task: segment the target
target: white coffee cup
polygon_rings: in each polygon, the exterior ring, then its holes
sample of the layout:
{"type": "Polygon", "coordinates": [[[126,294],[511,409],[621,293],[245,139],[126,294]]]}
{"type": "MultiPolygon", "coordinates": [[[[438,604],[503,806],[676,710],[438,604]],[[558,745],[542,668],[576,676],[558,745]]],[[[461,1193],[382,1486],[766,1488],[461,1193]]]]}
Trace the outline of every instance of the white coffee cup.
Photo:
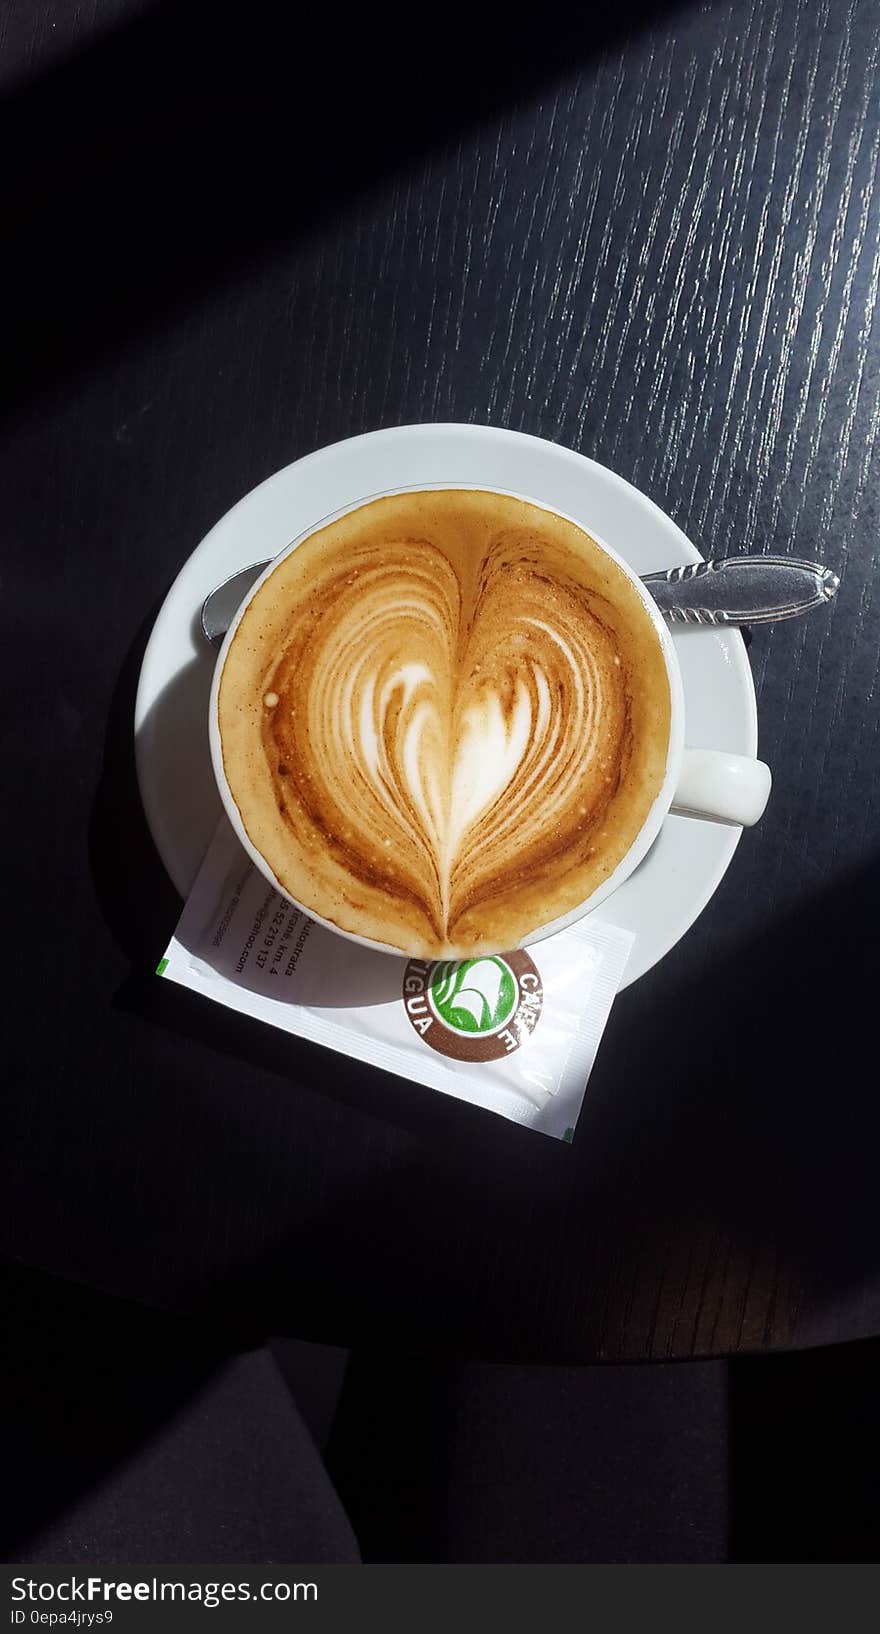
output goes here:
{"type": "Polygon", "coordinates": [[[218,655],[209,705],[209,740],[213,769],[223,806],[239,840],[259,870],[283,897],[334,932],[369,948],[400,954],[400,950],[350,932],[317,915],[287,891],[248,836],[225,773],[218,715],[219,688],[227,654],[248,605],[279,564],[319,529],[377,499],[400,494],[452,489],[491,492],[520,500],[561,517],[587,533],[627,576],[645,606],[660,644],[669,683],[671,705],[669,739],[664,781],[639,833],[612,874],[581,903],[562,916],[534,929],[521,940],[524,947],[566,929],[613,895],[646,856],[670,811],[687,817],[740,826],[753,826],[764,813],[771,787],[771,772],[765,763],[753,757],[724,752],[690,749],[685,746],[684,692],[677,654],[668,628],[647,587],[629,565],[588,526],[555,508],[525,495],[480,483],[447,481],[402,486],[364,497],[315,522],[275,557],[249,591],[229,627],[218,655]]]}

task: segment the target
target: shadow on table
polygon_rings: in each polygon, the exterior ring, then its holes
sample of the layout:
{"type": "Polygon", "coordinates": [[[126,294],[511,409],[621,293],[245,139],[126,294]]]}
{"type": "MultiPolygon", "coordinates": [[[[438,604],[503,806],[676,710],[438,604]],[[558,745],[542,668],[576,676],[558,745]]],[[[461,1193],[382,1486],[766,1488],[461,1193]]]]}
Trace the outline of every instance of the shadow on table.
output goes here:
{"type": "Polygon", "coordinates": [[[880,1131],[880,1106],[873,1091],[874,1019],[880,904],[880,858],[817,889],[805,874],[804,898],[792,914],[767,926],[756,942],[703,969],[688,960],[688,946],[615,1007],[576,1151],[592,1171],[597,1159],[612,1179],[644,1240],[638,1247],[629,1235],[634,1284],[657,1282],[654,1306],[629,1304],[630,1343],[652,1354],[662,1337],[704,1352],[827,1342],[869,1333],[880,1320],[880,1232],[873,1200],[872,1157],[880,1131]],[[686,1241],[700,1248],[685,1266],[676,1249],[686,1241]]]}
{"type": "Polygon", "coordinates": [[[188,1243],[201,1277],[199,1190],[173,1180],[191,1140],[207,1178],[235,1140],[241,1148],[224,1237],[232,1246],[210,1269],[221,1302],[233,1297],[275,1331],[284,1331],[291,1259],[298,1260],[297,1330],[302,1337],[432,1344],[510,1359],[669,1356],[757,1350],[865,1335],[880,1324],[880,1237],[874,1204],[880,1115],[873,1070],[880,861],[817,889],[808,882],[798,908],[719,963],[702,965],[700,935],[688,939],[655,971],[617,999],[572,1146],[568,1147],[210,1004],[151,974],[180,911],[143,822],[134,774],[131,729],[133,696],[148,619],[127,658],[114,696],[90,836],[93,877],[102,912],[133,967],[114,1003],[164,1034],[199,1046],[165,1055],[179,1083],[153,1085],[150,1109],[136,1103],[141,1174],[162,1190],[163,1231],[181,1240],[180,1286],[186,1287],[188,1243]],[[326,1194],[301,1172],[300,1141],[325,1142],[333,1129],[332,1175],[342,1178],[326,1194]],[[304,1208],[318,1212],[320,1236],[304,1264],[297,1258],[304,1208]],[[268,1188],[273,1204],[255,1238],[252,1201],[268,1188]],[[273,1132],[271,1150],[259,1138],[260,1111],[273,1132]],[[344,1126],[325,1109],[335,1104],[354,1115],[344,1126]]]}
{"type": "MultiPolygon", "coordinates": [[[[875,1162],[880,1126],[873,1067],[876,923],[880,912],[880,871],[872,866],[823,890],[751,947],[710,971],[686,975],[683,987],[664,972],[618,1002],[572,1149],[429,1096],[374,1079],[322,1085],[323,1092],[370,1111],[421,1138],[394,1143],[394,1156],[321,1216],[321,1248],[298,1286],[298,1317],[307,1309],[313,1334],[443,1346],[452,1352],[511,1360],[643,1359],[781,1349],[871,1335],[880,1327],[880,1230],[877,1223],[875,1162]]],[[[282,1230],[251,1292],[275,1308],[295,1244],[282,1230]]],[[[301,1057],[297,1076],[313,1064],[301,1057]]]]}
{"type": "Polygon", "coordinates": [[[155,5],[78,47],[66,59],[7,91],[0,101],[0,145],[18,158],[5,179],[4,211],[7,342],[3,364],[6,412],[75,375],[287,246],[441,144],[453,143],[475,125],[590,59],[684,0],[622,0],[614,8],[590,8],[578,19],[546,16],[527,35],[485,2],[472,5],[461,30],[440,12],[430,33],[381,18],[369,8],[340,15],[328,8],[285,8],[269,0],[251,0],[245,13],[229,0],[177,0],[155,5]]]}
{"type": "MultiPolygon", "coordinates": [[[[128,650],[115,685],[108,712],[100,776],[93,801],[88,834],[90,871],[101,912],[117,943],[135,967],[151,959],[154,970],[180,912],[180,899],[160,863],[146,821],[137,781],[133,733],[136,695],[144,652],[163,597],[159,598],[144,618],[128,650]]],[[[191,722],[177,719],[168,723],[175,735],[191,729],[191,722]]]]}

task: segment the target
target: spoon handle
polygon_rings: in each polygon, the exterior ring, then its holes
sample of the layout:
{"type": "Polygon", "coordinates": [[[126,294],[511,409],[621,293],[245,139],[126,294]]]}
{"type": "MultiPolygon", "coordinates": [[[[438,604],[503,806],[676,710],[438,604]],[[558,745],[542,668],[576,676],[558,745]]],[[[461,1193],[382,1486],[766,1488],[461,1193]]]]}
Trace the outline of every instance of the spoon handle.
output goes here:
{"type": "Polygon", "coordinates": [[[789,557],[748,555],[701,562],[646,575],[643,580],[661,611],[673,623],[704,625],[754,625],[773,622],[801,615],[832,600],[839,586],[839,576],[820,565],[789,557]]]}

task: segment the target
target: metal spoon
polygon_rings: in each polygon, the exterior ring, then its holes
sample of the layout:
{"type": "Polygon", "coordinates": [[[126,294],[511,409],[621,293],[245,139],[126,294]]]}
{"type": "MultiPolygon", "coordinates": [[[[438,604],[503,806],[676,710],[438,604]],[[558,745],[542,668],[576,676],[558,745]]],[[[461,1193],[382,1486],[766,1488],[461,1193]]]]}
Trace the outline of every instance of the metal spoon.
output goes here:
{"type": "MultiPolygon", "coordinates": [[[[819,565],[790,557],[749,555],[695,563],[645,575],[642,580],[669,623],[708,626],[736,626],[769,623],[795,617],[828,603],[836,595],[840,582],[837,574],[819,565]]],[[[254,582],[270,564],[265,561],[243,568],[214,589],[202,603],[201,626],[207,641],[219,646],[235,614],[254,582]]]]}

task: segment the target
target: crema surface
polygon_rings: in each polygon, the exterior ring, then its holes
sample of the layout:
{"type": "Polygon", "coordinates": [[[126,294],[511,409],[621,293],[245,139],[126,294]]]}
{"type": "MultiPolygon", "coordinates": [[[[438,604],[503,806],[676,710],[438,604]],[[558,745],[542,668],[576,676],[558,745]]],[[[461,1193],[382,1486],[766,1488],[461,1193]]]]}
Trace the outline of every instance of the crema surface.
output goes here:
{"type": "Polygon", "coordinates": [[[253,598],[229,647],[219,689],[219,722],[226,775],[248,836],[289,894],[311,912],[345,930],[419,957],[453,957],[502,951],[581,903],[611,874],[637,836],[664,781],[670,724],[669,687],[661,647],[649,614],[626,576],[583,529],[524,501],[483,491],[437,490],[376,500],[315,532],[283,561],[253,598]]]}

